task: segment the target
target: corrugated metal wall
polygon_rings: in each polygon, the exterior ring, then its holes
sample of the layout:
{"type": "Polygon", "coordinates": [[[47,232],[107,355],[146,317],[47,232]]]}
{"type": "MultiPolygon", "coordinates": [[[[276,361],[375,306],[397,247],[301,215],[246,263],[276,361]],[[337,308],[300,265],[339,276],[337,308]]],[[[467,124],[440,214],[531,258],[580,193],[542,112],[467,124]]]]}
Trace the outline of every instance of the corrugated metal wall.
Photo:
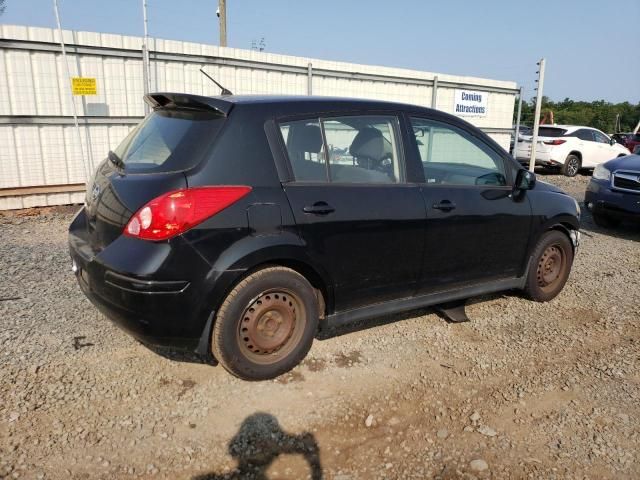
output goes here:
{"type": "MultiPolygon", "coordinates": [[[[310,86],[313,94],[381,99],[431,106],[434,80],[437,75],[437,109],[453,112],[455,88],[470,88],[489,92],[487,116],[468,118],[474,124],[484,129],[508,149],[516,88],[516,83],[384,67],[344,63],[152,38],[150,43],[152,91],[179,91],[204,95],[218,95],[219,89],[198,71],[201,67],[236,94],[308,94],[310,86]]],[[[78,191],[86,179],[76,130],[71,121],[72,109],[69,84],[55,29],[0,25],[0,146],[0,209],[9,209],[83,202],[83,193],[78,191]]],[[[109,149],[113,149],[144,114],[141,38],[99,33],[64,31],[71,75],[97,78],[98,95],[74,98],[82,126],[81,139],[88,167],[93,169],[109,149]]]]}

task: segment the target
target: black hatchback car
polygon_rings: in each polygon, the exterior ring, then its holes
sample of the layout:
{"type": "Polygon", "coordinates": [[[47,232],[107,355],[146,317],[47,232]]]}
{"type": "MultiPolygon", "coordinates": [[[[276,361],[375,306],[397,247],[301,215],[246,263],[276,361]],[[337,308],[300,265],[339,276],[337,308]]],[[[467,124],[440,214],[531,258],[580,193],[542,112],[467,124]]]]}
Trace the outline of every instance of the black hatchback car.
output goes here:
{"type": "Polygon", "coordinates": [[[565,285],[579,240],[579,208],[574,199],[553,186],[540,182],[479,129],[449,114],[416,106],[376,101],[319,97],[199,96],[159,92],[144,98],[154,109],[100,165],[87,191],[86,203],[69,226],[69,241],[74,270],[83,292],[106,316],[145,343],[192,349],[203,355],[211,355],[233,374],[244,379],[268,379],[290,370],[305,357],[319,328],[508,289],[522,289],[535,301],[553,299],[565,285]]]}

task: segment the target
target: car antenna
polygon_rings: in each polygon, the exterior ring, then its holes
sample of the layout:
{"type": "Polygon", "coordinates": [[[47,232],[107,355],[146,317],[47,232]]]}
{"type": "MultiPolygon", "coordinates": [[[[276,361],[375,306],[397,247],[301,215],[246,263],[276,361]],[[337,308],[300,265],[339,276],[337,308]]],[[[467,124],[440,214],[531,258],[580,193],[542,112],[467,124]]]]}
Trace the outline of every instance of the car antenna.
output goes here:
{"type": "Polygon", "coordinates": [[[233,93],[229,90],[224,87],[213,78],[209,75],[201,68],[200,67],[200,72],[208,78],[214,83],[221,89],[221,95],[233,95],[233,93]]]}

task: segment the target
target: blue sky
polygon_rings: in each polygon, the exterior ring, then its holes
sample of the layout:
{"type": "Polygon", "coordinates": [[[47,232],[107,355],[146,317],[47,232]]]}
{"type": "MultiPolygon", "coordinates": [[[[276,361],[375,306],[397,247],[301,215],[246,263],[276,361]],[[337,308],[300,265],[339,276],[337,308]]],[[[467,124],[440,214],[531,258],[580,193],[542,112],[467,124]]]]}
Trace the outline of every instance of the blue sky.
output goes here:
{"type": "MultiPolygon", "coordinates": [[[[605,3],[592,0],[539,0],[535,2],[518,2],[511,0],[397,0],[228,0],[228,46],[249,49],[253,39],[265,38],[266,48],[270,52],[360,63],[402,67],[445,73],[512,80],[525,87],[525,98],[532,98],[537,60],[543,56],[548,59],[544,93],[556,101],[568,97],[579,100],[596,100],[640,102],[640,63],[637,56],[640,43],[640,0],[612,0],[605,3]]],[[[219,36],[216,12],[217,0],[149,0],[149,34],[156,37],[217,44],[219,36]]],[[[60,0],[63,28],[135,35],[142,34],[141,0],[60,0]]],[[[6,0],[7,9],[0,23],[54,27],[52,0],[6,0]]]]}

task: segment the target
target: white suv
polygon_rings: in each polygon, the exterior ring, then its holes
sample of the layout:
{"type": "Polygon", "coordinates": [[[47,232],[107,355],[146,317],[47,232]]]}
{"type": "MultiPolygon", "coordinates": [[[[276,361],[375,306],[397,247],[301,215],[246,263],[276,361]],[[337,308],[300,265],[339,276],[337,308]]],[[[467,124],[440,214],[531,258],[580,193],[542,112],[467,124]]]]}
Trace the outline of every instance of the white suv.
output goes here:
{"type": "MultiPolygon", "coordinates": [[[[551,167],[561,167],[563,174],[570,177],[575,176],[581,168],[588,169],[593,169],[599,164],[617,157],[630,154],[628,149],[598,130],[590,127],[562,125],[546,125],[539,127],[539,134],[536,147],[536,164],[551,167]]],[[[521,135],[516,148],[516,159],[523,164],[528,165],[530,157],[532,136],[528,135],[521,135]]]]}

